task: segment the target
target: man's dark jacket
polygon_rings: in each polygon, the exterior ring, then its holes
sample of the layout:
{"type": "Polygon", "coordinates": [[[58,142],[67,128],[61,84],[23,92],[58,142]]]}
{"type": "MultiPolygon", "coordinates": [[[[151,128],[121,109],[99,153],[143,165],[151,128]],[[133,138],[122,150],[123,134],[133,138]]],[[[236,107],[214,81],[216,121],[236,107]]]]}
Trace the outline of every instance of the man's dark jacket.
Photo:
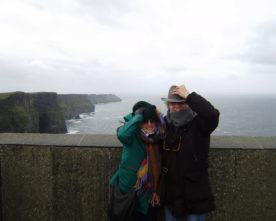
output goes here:
{"type": "Polygon", "coordinates": [[[217,126],[219,121],[219,111],[212,106],[208,101],[194,92],[187,96],[186,102],[197,115],[193,119],[188,125],[177,128],[172,125],[167,123],[167,135],[165,141],[165,149],[176,149],[180,142],[181,145],[180,151],[168,151],[164,150],[163,155],[163,160],[165,161],[169,159],[169,155],[171,154],[171,160],[166,180],[166,189],[165,204],[170,210],[173,216],[177,217],[181,217],[187,214],[199,214],[206,213],[215,209],[214,198],[210,188],[207,169],[208,167],[208,154],[210,143],[210,135],[217,126]]]}

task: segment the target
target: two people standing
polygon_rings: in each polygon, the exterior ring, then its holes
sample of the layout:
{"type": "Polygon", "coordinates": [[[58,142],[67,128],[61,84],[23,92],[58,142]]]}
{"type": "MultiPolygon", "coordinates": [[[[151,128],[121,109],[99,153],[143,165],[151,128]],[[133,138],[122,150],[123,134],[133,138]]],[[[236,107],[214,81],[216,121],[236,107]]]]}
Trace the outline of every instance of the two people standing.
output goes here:
{"type": "Polygon", "coordinates": [[[136,220],[156,220],[156,210],[152,209],[159,204],[161,199],[165,208],[165,213],[166,221],[205,221],[205,213],[215,210],[214,199],[211,191],[208,176],[208,154],[210,143],[210,135],[217,126],[219,119],[219,111],[213,107],[213,105],[195,92],[191,93],[187,90],[185,86],[171,86],[169,90],[168,97],[162,99],[166,103],[168,110],[165,119],[160,112],[156,110],[155,106],[143,101],[134,105],[132,113],[125,117],[126,123],[117,131],[117,137],[124,144],[123,148],[122,159],[119,168],[111,180],[111,184],[114,184],[116,177],[120,176],[119,183],[121,191],[128,191],[133,188],[137,189],[138,201],[136,220]],[[161,179],[157,178],[162,174],[164,176],[163,183],[165,187],[165,192],[161,193],[157,192],[160,185],[161,179]],[[147,189],[147,191],[141,191],[141,188],[147,189]],[[144,192],[144,195],[139,195],[144,192]]]}

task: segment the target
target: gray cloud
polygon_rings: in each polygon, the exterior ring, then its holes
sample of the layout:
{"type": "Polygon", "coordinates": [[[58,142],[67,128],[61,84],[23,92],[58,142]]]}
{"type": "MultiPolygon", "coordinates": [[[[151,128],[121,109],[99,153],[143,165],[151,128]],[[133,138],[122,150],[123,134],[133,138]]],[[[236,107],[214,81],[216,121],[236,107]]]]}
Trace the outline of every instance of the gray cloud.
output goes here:
{"type": "Polygon", "coordinates": [[[163,70],[169,73],[173,72],[173,73],[177,72],[181,72],[182,73],[187,71],[187,68],[186,67],[182,67],[178,66],[180,67],[164,67],[163,70]]]}
{"type": "Polygon", "coordinates": [[[143,83],[143,91],[145,92],[151,90],[151,82],[146,82],[145,77],[137,71],[127,70],[123,70],[113,65],[107,65],[95,60],[90,60],[85,62],[70,60],[45,59],[45,58],[25,58],[17,56],[11,60],[0,56],[0,75],[1,79],[0,84],[1,91],[5,92],[10,91],[54,91],[60,93],[116,93],[126,93],[130,91],[134,92],[141,91],[140,81],[143,83]]]}
{"type": "MultiPolygon", "coordinates": [[[[239,56],[243,61],[249,62],[254,64],[263,65],[273,66],[276,65],[276,49],[275,51],[276,45],[276,20],[274,21],[270,21],[257,26],[254,36],[249,40],[247,44],[248,50],[244,53],[239,56]]],[[[269,72],[271,71],[267,71],[265,72],[269,72]]],[[[271,68],[266,68],[269,69],[271,68]]]]}
{"type": "Polygon", "coordinates": [[[43,1],[37,1],[29,0],[29,4],[37,8],[42,11],[47,11],[61,13],[67,13],[74,14],[78,16],[85,16],[94,20],[102,24],[110,26],[120,26],[120,22],[122,17],[127,14],[134,10],[134,2],[126,0],[118,0],[114,1],[110,0],[70,0],[63,2],[53,0],[43,1]]]}
{"type": "Polygon", "coordinates": [[[202,91],[236,92],[253,91],[276,91],[271,82],[275,82],[276,40],[275,20],[271,20],[274,13],[271,9],[275,4],[265,0],[258,4],[252,4],[248,11],[249,0],[240,6],[240,11],[236,14],[236,4],[229,0],[227,5],[222,4],[208,3],[203,0],[199,4],[192,1],[187,5],[187,1],[173,1],[173,5],[167,1],[123,0],[71,0],[63,1],[49,0],[45,1],[25,0],[15,0],[11,2],[0,3],[0,27],[2,31],[0,45],[0,91],[20,90],[27,91],[55,91],[59,93],[140,93],[149,94],[166,92],[171,84],[186,84],[191,90],[202,91]],[[268,22],[259,25],[254,29],[261,19],[268,22]],[[258,86],[259,82],[263,82],[263,87],[258,86]],[[223,57],[234,53],[232,57],[223,57]],[[244,11],[248,13],[244,19],[244,11]]]}
{"type": "Polygon", "coordinates": [[[118,28],[123,27],[123,20],[126,15],[134,11],[135,11],[134,5],[134,1],[124,0],[115,0],[117,1],[105,0],[98,1],[92,0],[94,1],[88,0],[80,0],[78,1],[77,1],[79,5],[77,12],[88,17],[90,17],[94,20],[104,25],[109,26],[113,28],[115,27],[118,28]]]}
{"type": "Polygon", "coordinates": [[[76,1],[78,4],[82,5],[82,7],[88,8],[93,11],[98,11],[103,12],[103,11],[119,13],[124,13],[129,12],[129,10],[133,9],[133,3],[136,1],[122,0],[115,0],[117,1],[109,0],[99,0],[101,1],[93,0],[80,0],[76,1]]]}

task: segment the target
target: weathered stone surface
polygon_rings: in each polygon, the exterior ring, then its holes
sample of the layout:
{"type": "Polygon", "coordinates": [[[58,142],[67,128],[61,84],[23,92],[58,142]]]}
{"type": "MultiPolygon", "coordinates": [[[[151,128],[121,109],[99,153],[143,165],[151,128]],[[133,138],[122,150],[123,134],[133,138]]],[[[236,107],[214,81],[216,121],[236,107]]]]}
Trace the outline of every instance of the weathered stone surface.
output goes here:
{"type": "Polygon", "coordinates": [[[0,144],[16,144],[23,145],[46,146],[78,146],[85,147],[85,146],[89,147],[93,146],[94,147],[121,147],[122,145],[117,138],[113,135],[93,135],[75,134],[71,135],[67,134],[42,134],[30,133],[26,134],[22,133],[0,133],[0,144]]]}
{"type": "Polygon", "coordinates": [[[264,137],[260,137],[240,136],[215,136],[211,137],[211,148],[220,148],[245,149],[276,149],[276,136],[264,137]]]}
{"type": "Polygon", "coordinates": [[[274,174],[276,174],[276,168],[272,166],[275,162],[276,155],[276,151],[267,149],[261,150],[251,149],[238,150],[228,149],[222,150],[216,149],[212,149],[210,155],[210,168],[210,174],[212,185],[216,198],[217,210],[209,215],[209,220],[258,220],[271,220],[276,215],[275,210],[275,206],[273,209],[274,199],[276,192],[275,184],[276,178],[274,174]]]}
{"type": "Polygon", "coordinates": [[[10,146],[1,146],[0,150],[2,165],[1,164],[2,174],[2,190],[3,212],[3,220],[48,220],[49,214],[51,214],[52,208],[52,193],[53,189],[51,157],[51,153],[49,149],[41,149],[36,147],[10,146]]]}
{"type": "MultiPolygon", "coordinates": [[[[45,134],[34,139],[34,134],[23,134],[18,139],[18,134],[0,134],[0,151],[2,175],[3,220],[26,220],[30,221],[57,220],[63,221],[72,220],[108,220],[106,212],[108,201],[111,191],[109,180],[117,168],[120,161],[122,148],[114,135],[103,136],[87,135],[83,136],[67,135],[49,135],[45,134]],[[112,146],[108,146],[112,141],[116,143],[112,146]],[[51,145],[47,144],[51,140],[51,145]]],[[[275,165],[276,155],[274,138],[233,137],[233,144],[236,148],[231,148],[231,141],[230,137],[212,137],[212,146],[210,150],[209,169],[212,188],[216,198],[217,210],[209,214],[207,220],[218,221],[234,221],[255,220],[266,221],[274,220],[276,216],[275,212],[276,176],[276,169],[275,165]],[[258,142],[261,148],[246,146],[258,142]],[[222,143],[225,138],[226,143],[222,143]]]]}

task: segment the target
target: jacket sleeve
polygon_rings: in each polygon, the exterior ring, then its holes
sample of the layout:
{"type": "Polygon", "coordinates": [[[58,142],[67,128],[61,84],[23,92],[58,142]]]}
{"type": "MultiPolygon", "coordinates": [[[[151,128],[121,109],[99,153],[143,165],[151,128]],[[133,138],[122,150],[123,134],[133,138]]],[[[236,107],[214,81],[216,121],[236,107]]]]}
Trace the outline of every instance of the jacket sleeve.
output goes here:
{"type": "Polygon", "coordinates": [[[143,116],[140,114],[139,114],[135,116],[128,121],[127,121],[119,128],[117,132],[117,136],[121,143],[126,144],[124,145],[129,145],[132,143],[134,132],[139,128],[141,123],[143,120],[143,116]]]}
{"type": "Polygon", "coordinates": [[[194,92],[190,93],[187,98],[187,103],[193,111],[197,113],[198,117],[200,117],[201,121],[201,129],[205,132],[209,134],[211,134],[215,129],[218,125],[219,121],[219,116],[220,114],[218,110],[209,102],[204,98],[194,92]]]}

